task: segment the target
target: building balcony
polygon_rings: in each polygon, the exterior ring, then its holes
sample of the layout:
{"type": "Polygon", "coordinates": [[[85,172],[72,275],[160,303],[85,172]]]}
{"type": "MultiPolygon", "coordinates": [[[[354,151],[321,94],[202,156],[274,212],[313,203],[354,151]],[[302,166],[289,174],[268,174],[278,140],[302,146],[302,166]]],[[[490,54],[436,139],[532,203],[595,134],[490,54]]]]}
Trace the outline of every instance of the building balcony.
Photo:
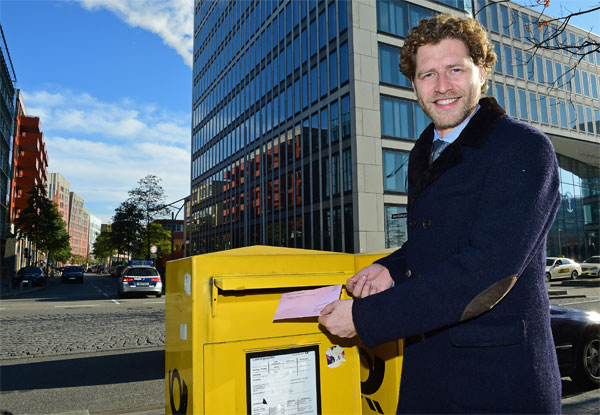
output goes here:
{"type": "Polygon", "coordinates": [[[15,147],[22,151],[39,152],[42,150],[42,147],[45,147],[43,141],[43,135],[40,133],[23,133],[15,138],[15,147]]]}
{"type": "Polygon", "coordinates": [[[22,151],[20,151],[16,160],[16,168],[23,170],[41,170],[44,165],[42,161],[41,153],[22,151]]]}
{"type": "Polygon", "coordinates": [[[41,127],[40,118],[38,117],[21,116],[19,120],[20,133],[26,132],[27,133],[41,133],[41,127]]]}

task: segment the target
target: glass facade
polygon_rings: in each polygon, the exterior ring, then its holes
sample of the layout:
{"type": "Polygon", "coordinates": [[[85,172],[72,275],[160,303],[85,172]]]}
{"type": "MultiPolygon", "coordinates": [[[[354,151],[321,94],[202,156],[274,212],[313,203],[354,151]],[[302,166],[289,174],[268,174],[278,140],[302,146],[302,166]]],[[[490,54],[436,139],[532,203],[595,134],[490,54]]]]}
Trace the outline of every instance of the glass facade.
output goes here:
{"type": "Polygon", "coordinates": [[[194,78],[193,88],[191,248],[193,254],[257,244],[353,252],[353,243],[350,99],[349,90],[348,7],[346,1],[314,2],[262,1],[195,1],[194,78]]]}

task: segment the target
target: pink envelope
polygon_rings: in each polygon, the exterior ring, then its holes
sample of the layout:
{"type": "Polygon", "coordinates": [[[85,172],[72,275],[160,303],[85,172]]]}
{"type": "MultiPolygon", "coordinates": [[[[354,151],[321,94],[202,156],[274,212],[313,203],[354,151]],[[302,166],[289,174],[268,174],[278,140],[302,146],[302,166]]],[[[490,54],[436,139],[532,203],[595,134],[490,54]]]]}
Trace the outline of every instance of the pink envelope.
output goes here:
{"type": "Polygon", "coordinates": [[[307,290],[300,290],[282,294],[280,301],[273,320],[289,319],[293,318],[310,317],[319,316],[322,309],[327,305],[335,300],[339,299],[342,285],[336,285],[307,290]]]}

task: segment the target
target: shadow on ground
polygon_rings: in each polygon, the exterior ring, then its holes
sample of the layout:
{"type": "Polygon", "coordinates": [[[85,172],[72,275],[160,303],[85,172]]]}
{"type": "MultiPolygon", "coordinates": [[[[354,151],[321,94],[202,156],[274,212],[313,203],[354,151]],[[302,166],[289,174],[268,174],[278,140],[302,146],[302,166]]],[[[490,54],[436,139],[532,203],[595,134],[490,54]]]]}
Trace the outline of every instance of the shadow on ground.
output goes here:
{"type": "Polygon", "coordinates": [[[70,358],[41,362],[17,363],[0,367],[0,383],[2,392],[87,386],[125,383],[150,380],[164,379],[164,350],[137,352],[90,357],[70,358]]]}

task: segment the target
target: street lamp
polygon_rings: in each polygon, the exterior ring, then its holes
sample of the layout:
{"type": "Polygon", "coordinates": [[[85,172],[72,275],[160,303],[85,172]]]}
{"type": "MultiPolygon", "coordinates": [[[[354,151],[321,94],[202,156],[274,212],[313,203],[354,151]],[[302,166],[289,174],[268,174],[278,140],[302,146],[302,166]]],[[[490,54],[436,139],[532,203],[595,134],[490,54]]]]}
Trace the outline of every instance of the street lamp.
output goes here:
{"type": "MultiPolygon", "coordinates": [[[[185,205],[188,200],[189,200],[189,196],[185,196],[187,197],[182,198],[171,203],[163,206],[165,208],[169,207],[167,208],[175,209],[173,205],[177,203],[182,201],[184,202],[178,209],[176,213],[171,212],[172,216],[171,221],[171,260],[173,259],[174,255],[173,251],[174,247],[174,223],[178,214],[185,205]]],[[[185,240],[184,243],[185,245],[185,240]]]]}

